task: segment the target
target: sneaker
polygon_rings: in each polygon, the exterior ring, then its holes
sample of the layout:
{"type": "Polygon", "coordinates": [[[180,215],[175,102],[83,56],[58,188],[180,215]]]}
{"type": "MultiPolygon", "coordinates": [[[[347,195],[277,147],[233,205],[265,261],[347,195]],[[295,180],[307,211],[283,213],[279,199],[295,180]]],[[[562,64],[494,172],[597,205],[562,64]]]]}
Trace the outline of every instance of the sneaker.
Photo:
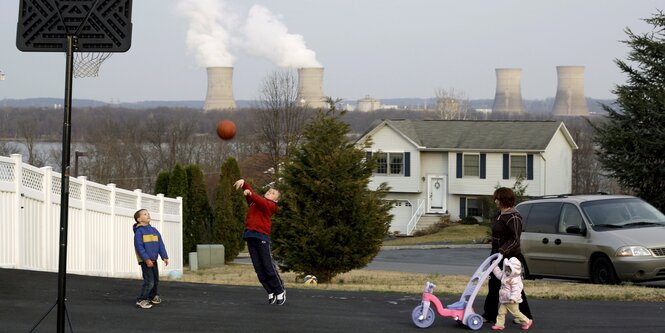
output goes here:
{"type": "Polygon", "coordinates": [[[269,293],[271,294],[268,294],[268,304],[275,304],[276,300],[276,298],[273,293],[269,293]]]}
{"type": "Polygon", "coordinates": [[[523,330],[527,330],[532,326],[533,322],[533,320],[529,320],[527,324],[522,325],[521,329],[523,330]]]}
{"type": "Polygon", "coordinates": [[[139,300],[141,301],[137,301],[136,304],[137,306],[144,309],[148,309],[152,307],[152,304],[147,300],[139,300]]]}
{"type": "Polygon", "coordinates": [[[490,329],[495,330],[504,330],[504,326],[499,326],[495,325],[490,327],[492,328],[490,329]]]}
{"type": "Polygon", "coordinates": [[[277,295],[276,298],[276,304],[279,305],[283,305],[285,303],[286,299],[286,293],[284,290],[283,292],[277,295]]]}
{"type": "Polygon", "coordinates": [[[161,298],[157,295],[153,297],[150,301],[150,303],[155,304],[160,304],[162,302],[161,298]]]}

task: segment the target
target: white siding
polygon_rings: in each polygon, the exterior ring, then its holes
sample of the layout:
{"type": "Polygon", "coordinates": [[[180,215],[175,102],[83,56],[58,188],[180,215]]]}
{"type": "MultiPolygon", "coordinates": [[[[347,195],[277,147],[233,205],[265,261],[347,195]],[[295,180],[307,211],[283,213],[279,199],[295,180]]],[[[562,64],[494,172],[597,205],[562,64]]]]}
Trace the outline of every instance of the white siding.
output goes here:
{"type": "Polygon", "coordinates": [[[571,193],[572,189],[572,148],[561,131],[557,131],[543,155],[547,163],[544,172],[545,189],[543,192],[544,195],[557,194],[562,194],[571,193]]]}
{"type": "MultiPolygon", "coordinates": [[[[456,171],[456,152],[450,152],[448,155],[448,166],[450,171],[449,186],[451,195],[491,195],[497,186],[512,188],[515,184],[516,178],[503,179],[503,156],[504,152],[497,153],[486,153],[486,178],[482,179],[479,177],[469,177],[457,178],[456,171]]],[[[542,161],[537,153],[533,153],[533,180],[524,180],[522,185],[527,185],[526,194],[532,196],[540,195],[542,187],[541,180],[541,169],[542,161]]],[[[524,153],[515,153],[519,155],[524,153]]]]}
{"type": "MultiPolygon", "coordinates": [[[[438,175],[449,175],[448,164],[448,154],[444,152],[423,152],[420,154],[421,164],[421,174],[426,177],[426,176],[431,174],[438,175]]],[[[424,188],[426,182],[421,179],[421,188],[424,188]]]]}
{"type": "Polygon", "coordinates": [[[410,176],[392,176],[376,175],[372,176],[369,186],[371,189],[375,189],[383,182],[387,182],[392,188],[393,192],[420,192],[420,159],[418,151],[414,145],[389,127],[384,127],[372,136],[373,145],[371,149],[374,152],[380,151],[385,152],[410,152],[410,176]]]}

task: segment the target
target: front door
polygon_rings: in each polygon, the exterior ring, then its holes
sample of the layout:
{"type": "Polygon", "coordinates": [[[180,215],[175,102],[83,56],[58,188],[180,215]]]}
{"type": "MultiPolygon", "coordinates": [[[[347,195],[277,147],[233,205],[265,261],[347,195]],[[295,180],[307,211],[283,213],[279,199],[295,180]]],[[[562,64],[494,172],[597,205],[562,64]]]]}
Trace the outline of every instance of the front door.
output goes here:
{"type": "Polygon", "coordinates": [[[447,210],[447,205],[446,201],[447,193],[447,180],[446,176],[438,175],[428,175],[427,191],[428,195],[427,213],[445,213],[447,210]]]}

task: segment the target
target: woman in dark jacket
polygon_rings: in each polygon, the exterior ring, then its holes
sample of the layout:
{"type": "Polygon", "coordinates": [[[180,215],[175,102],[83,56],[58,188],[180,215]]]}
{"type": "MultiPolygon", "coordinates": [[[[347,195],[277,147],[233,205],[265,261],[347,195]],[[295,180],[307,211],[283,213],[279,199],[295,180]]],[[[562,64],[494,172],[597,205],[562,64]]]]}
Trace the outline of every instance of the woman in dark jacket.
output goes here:
{"type": "MultiPolygon", "coordinates": [[[[515,193],[509,188],[502,187],[497,189],[494,193],[494,200],[499,210],[496,217],[493,221],[491,227],[491,243],[492,245],[491,254],[500,253],[506,258],[519,257],[521,253],[520,246],[520,238],[522,230],[522,218],[519,212],[514,208],[515,202],[515,193]]],[[[499,300],[499,292],[501,285],[501,281],[491,274],[488,284],[488,294],[485,300],[483,317],[486,322],[494,322],[498,314],[499,300]]],[[[533,319],[524,291],[522,291],[522,303],[519,304],[519,309],[528,319],[533,319]]],[[[502,267],[502,263],[498,264],[502,267]]]]}

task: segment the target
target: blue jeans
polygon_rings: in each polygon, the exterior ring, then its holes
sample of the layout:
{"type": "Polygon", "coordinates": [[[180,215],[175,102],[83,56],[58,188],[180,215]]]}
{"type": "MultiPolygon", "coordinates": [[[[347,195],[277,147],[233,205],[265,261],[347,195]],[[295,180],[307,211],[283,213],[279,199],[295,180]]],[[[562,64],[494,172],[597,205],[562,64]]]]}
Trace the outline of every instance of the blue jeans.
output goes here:
{"type": "Polygon", "coordinates": [[[159,282],[159,273],[157,261],[153,261],[153,267],[148,267],[145,262],[141,262],[140,265],[142,270],[143,282],[140,294],[136,300],[150,300],[157,295],[157,290],[159,282]]]}

